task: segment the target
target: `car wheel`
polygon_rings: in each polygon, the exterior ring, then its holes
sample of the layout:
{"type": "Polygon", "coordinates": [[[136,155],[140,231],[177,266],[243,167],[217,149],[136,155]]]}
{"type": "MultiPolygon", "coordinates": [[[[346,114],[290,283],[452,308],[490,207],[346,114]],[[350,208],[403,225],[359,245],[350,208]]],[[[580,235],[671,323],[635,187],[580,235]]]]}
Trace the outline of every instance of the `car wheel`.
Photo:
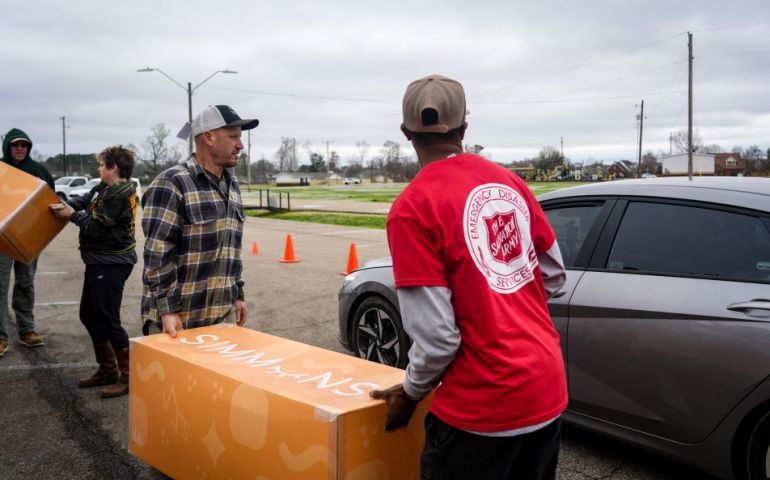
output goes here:
{"type": "Polygon", "coordinates": [[[748,473],[747,478],[750,480],[766,480],[770,479],[770,412],[766,412],[760,419],[754,428],[749,438],[748,447],[746,451],[746,466],[748,473]]]}
{"type": "Polygon", "coordinates": [[[57,192],[56,194],[62,201],[66,201],[67,199],[66,195],[65,194],[61,192],[57,192]]]}
{"type": "Polygon", "coordinates": [[[369,297],[362,302],[355,311],[352,324],[352,350],[360,358],[383,364],[400,368],[405,368],[408,362],[408,353],[410,341],[402,326],[400,314],[388,301],[381,297],[369,297]]]}

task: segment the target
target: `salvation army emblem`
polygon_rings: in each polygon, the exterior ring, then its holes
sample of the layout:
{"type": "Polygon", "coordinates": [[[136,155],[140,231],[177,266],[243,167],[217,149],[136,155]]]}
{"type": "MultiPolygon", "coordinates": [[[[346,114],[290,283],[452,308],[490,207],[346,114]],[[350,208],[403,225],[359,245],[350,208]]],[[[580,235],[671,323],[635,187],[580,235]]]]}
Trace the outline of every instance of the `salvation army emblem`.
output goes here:
{"type": "Polygon", "coordinates": [[[508,264],[521,255],[521,236],[518,229],[515,212],[513,211],[505,214],[496,214],[491,217],[485,217],[484,220],[487,230],[487,237],[492,258],[502,263],[508,264]]]}
{"type": "Polygon", "coordinates": [[[500,293],[512,293],[520,289],[534,278],[534,271],[538,264],[536,253],[532,244],[530,232],[530,214],[528,205],[520,193],[508,185],[498,184],[486,184],[475,188],[466,199],[463,220],[465,239],[470,254],[476,266],[486,279],[492,289],[500,293]]]}

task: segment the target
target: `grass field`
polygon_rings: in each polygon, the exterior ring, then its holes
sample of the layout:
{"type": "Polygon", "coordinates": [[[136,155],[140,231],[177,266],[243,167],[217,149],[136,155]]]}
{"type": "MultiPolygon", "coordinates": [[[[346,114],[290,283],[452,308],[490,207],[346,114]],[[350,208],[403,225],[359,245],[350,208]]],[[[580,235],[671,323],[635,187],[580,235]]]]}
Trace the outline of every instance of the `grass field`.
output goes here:
{"type": "Polygon", "coordinates": [[[250,210],[245,213],[253,217],[278,219],[282,220],[297,221],[358,227],[378,229],[385,229],[386,215],[375,215],[329,212],[307,212],[303,211],[285,212],[273,212],[262,210],[250,210]]]}
{"type": "MultiPolygon", "coordinates": [[[[317,186],[281,188],[270,188],[270,190],[286,192],[290,193],[291,199],[304,200],[314,199],[323,200],[349,200],[363,202],[369,202],[390,203],[394,200],[407,184],[403,183],[389,184],[317,186]]],[[[244,197],[249,198],[250,196],[249,191],[243,191],[244,197]]],[[[252,196],[256,193],[252,191],[252,196]]],[[[247,190],[244,186],[243,190],[247,190]]]]}
{"type": "MultiPolygon", "coordinates": [[[[290,192],[292,200],[306,200],[310,199],[325,200],[349,200],[359,202],[368,202],[391,203],[405,187],[406,183],[395,184],[316,186],[270,189],[276,191],[290,192]]],[[[246,215],[255,217],[339,225],[380,229],[385,229],[386,215],[355,214],[351,213],[295,211],[287,212],[274,212],[262,210],[249,210],[246,215]]],[[[535,182],[527,184],[536,196],[548,192],[581,184],[581,182],[535,182]]],[[[249,192],[244,188],[243,195],[246,200],[256,198],[256,191],[249,192]]]]}
{"type": "MultiPolygon", "coordinates": [[[[292,199],[305,200],[311,199],[328,200],[348,200],[364,202],[392,203],[402,190],[406,187],[407,183],[391,183],[387,184],[373,184],[351,185],[295,187],[287,188],[269,188],[275,191],[289,192],[292,199]]],[[[535,182],[527,184],[535,195],[546,193],[555,190],[582,184],[582,182],[535,182]]],[[[243,197],[252,198],[256,196],[256,191],[248,192],[244,186],[243,197]]],[[[258,187],[252,187],[254,191],[258,187]]]]}

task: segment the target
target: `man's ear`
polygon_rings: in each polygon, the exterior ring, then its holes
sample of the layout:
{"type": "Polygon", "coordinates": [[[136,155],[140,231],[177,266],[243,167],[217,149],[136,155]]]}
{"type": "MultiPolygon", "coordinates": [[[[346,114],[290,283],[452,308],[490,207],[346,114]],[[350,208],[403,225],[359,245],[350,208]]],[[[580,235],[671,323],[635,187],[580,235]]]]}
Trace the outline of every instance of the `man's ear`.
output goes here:
{"type": "Polygon", "coordinates": [[[412,139],[412,135],[410,131],[406,129],[405,125],[402,123],[400,126],[400,128],[402,132],[405,136],[408,141],[411,141],[412,139]]]}
{"type": "Polygon", "coordinates": [[[465,133],[468,126],[467,122],[463,122],[461,126],[460,127],[460,138],[463,139],[464,139],[465,133]]]}

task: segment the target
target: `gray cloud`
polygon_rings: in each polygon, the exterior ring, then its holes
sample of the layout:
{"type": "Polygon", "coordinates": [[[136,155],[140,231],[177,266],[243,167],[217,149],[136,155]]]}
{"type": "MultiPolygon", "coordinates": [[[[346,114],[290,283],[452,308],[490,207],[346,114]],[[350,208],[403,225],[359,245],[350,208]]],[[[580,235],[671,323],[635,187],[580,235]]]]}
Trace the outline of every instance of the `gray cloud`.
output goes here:
{"type": "Polygon", "coordinates": [[[645,99],[645,150],[668,150],[668,134],[687,125],[687,30],[695,33],[695,124],[704,141],[727,148],[757,144],[765,151],[770,145],[770,4],[766,1],[620,1],[466,2],[456,1],[222,2],[182,1],[114,3],[93,0],[71,3],[11,0],[5,4],[4,26],[0,31],[0,58],[4,58],[0,131],[19,126],[32,136],[36,150],[47,156],[61,153],[61,116],[68,117],[67,152],[94,152],[113,142],[141,144],[153,125],[164,122],[174,133],[187,118],[186,93],[157,72],[135,73],[139,67],[158,67],[183,84],[200,82],[214,71],[230,67],[239,75],[217,75],[195,92],[194,108],[216,103],[231,104],[241,115],[261,118],[260,127],[252,133],[253,157],[271,157],[283,135],[319,148],[326,140],[346,158],[359,140],[367,140],[372,155],[386,139],[406,143],[399,132],[401,95],[408,81],[427,74],[440,73],[460,79],[465,85],[471,112],[467,142],[481,144],[497,162],[535,156],[544,145],[558,146],[563,137],[565,154],[574,160],[636,158],[636,104],[645,99]]]}

